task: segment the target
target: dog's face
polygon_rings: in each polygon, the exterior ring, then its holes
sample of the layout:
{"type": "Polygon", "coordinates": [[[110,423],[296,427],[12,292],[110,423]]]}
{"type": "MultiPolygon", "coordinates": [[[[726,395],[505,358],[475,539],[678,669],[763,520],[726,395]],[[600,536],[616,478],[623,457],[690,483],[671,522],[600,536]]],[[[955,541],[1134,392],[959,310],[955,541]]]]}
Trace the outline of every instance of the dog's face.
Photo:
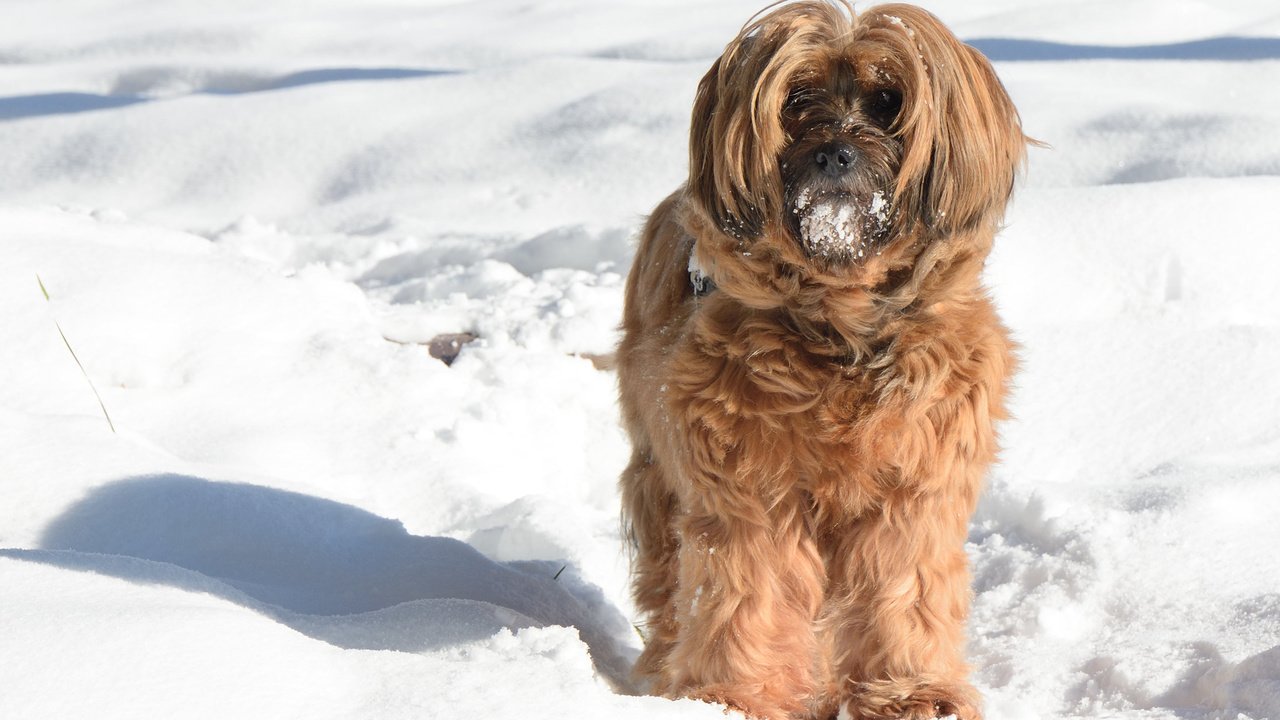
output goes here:
{"type": "Polygon", "coordinates": [[[747,25],[711,68],[699,86],[691,130],[690,192],[708,220],[740,246],[770,244],[778,260],[822,272],[848,273],[878,262],[875,258],[917,252],[936,240],[977,230],[992,231],[1001,219],[1026,142],[1012,104],[985,57],[956,39],[934,16],[911,5],[881,5],[857,16],[845,3],[808,0],[781,5],[747,25]]]}
{"type": "Polygon", "coordinates": [[[893,134],[893,127],[902,108],[901,91],[886,82],[858,77],[856,65],[843,58],[833,57],[793,80],[782,110],[781,121],[788,140],[778,161],[782,187],[783,225],[808,256],[834,264],[855,262],[879,251],[890,236],[895,214],[890,205],[902,158],[902,144],[893,134]]]}

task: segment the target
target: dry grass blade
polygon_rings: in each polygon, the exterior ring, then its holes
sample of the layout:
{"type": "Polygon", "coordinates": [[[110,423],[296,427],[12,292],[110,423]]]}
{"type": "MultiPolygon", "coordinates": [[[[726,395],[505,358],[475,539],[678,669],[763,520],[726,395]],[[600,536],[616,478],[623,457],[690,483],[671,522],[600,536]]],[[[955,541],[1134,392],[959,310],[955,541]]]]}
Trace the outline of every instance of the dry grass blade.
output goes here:
{"type": "MultiPolygon", "coordinates": [[[[116,430],[107,410],[92,380],[70,344],[65,334],[55,318],[54,323],[66,347],[87,381],[101,409],[112,432],[116,434],[116,430]]],[[[43,295],[47,302],[51,301],[50,296],[39,275],[36,274],[37,281],[43,295]]]]}

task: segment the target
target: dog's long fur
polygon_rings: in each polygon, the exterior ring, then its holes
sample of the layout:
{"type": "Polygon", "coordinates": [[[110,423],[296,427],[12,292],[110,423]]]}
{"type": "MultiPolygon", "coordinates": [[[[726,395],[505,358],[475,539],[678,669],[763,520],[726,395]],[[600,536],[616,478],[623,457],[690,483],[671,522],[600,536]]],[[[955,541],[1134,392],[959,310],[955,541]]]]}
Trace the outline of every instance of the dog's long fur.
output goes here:
{"type": "Polygon", "coordinates": [[[701,81],[693,110],[689,181],[656,208],[645,228],[628,282],[618,368],[625,423],[635,449],[621,480],[626,525],[635,545],[633,596],[646,617],[646,647],[636,667],[657,693],[721,701],[759,718],[832,718],[842,706],[854,718],[981,717],[962,653],[970,590],[964,541],[984,473],[997,451],[992,422],[1002,417],[1012,347],[979,278],[1027,145],[1015,109],[985,58],[959,41],[929,13],[909,5],[881,5],[858,15],[842,0],[807,0],[773,7],[744,27],[701,81]],[[862,221],[845,247],[825,248],[804,233],[809,189],[862,221]],[[856,167],[833,180],[812,166],[816,150],[841,142],[856,167]],[[716,288],[696,295],[689,280],[690,255],[716,288]]]}

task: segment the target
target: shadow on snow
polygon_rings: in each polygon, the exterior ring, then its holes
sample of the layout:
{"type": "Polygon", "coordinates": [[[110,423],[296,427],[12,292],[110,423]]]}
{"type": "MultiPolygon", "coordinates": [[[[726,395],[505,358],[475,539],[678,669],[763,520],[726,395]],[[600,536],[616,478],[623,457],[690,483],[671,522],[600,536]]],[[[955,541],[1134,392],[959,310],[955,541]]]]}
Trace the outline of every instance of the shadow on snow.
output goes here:
{"type": "Polygon", "coordinates": [[[1280,38],[1224,36],[1170,44],[1127,46],[1085,45],[1010,38],[978,38],[966,40],[968,44],[979,50],[992,61],[1053,61],[1106,59],[1117,60],[1147,60],[1244,61],[1280,59],[1280,38]]]}
{"type": "MultiPolygon", "coordinates": [[[[310,85],[343,82],[398,80],[457,74],[458,71],[396,68],[331,68],[301,71],[277,77],[259,78],[243,77],[210,81],[209,85],[191,93],[221,96],[237,95],[287,89],[310,85]]],[[[156,100],[143,94],[128,93],[100,94],[76,92],[53,92],[0,98],[0,121],[70,114],[120,108],[156,100]]]]}
{"type": "Polygon", "coordinates": [[[448,538],[410,535],[401,524],[337,502],[258,486],[215,482],[176,474],[129,478],[98,489],[50,523],[37,550],[0,549],[0,556],[216,595],[256,611],[309,636],[343,648],[425,651],[486,638],[503,629],[559,625],[577,629],[600,673],[625,692],[630,661],[617,639],[632,631],[625,619],[596,589],[567,572],[556,579],[560,564],[545,562],[495,563],[464,542],[448,538]]]}

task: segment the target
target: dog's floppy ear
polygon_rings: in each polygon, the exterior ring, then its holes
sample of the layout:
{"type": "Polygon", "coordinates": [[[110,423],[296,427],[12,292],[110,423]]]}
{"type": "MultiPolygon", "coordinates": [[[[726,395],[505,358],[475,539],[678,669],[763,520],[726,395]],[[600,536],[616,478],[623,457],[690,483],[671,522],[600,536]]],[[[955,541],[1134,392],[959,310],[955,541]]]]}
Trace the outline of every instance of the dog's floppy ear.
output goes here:
{"type": "Polygon", "coordinates": [[[965,229],[978,224],[1000,222],[1012,191],[1016,173],[1023,162],[1027,143],[1015,107],[987,59],[977,50],[967,45],[958,45],[959,61],[936,72],[943,109],[938,138],[935,144],[929,175],[929,187],[926,197],[935,223],[946,229],[965,229]]]}
{"type": "Polygon", "coordinates": [[[777,169],[768,160],[764,137],[778,122],[760,109],[756,83],[774,48],[766,47],[767,37],[740,35],[715,62],[699,84],[694,104],[690,135],[690,164],[689,189],[720,230],[736,237],[754,237],[760,234],[769,211],[765,189],[776,182],[777,169]]]}
{"type": "Polygon", "coordinates": [[[898,189],[899,198],[915,201],[917,217],[933,230],[949,233],[999,223],[1013,187],[1014,177],[1023,160],[1028,139],[1024,136],[1016,109],[987,59],[975,49],[961,42],[929,12],[910,5],[881,5],[873,8],[860,19],[871,35],[892,48],[903,86],[903,109],[895,126],[904,146],[898,189]]]}
{"type": "Polygon", "coordinates": [[[793,76],[804,70],[812,52],[850,28],[848,5],[837,6],[823,0],[811,0],[778,6],[748,23],[711,67],[698,86],[691,123],[689,191],[721,230],[736,237],[758,237],[768,222],[778,217],[783,201],[778,157],[788,140],[780,119],[793,76]]]}

